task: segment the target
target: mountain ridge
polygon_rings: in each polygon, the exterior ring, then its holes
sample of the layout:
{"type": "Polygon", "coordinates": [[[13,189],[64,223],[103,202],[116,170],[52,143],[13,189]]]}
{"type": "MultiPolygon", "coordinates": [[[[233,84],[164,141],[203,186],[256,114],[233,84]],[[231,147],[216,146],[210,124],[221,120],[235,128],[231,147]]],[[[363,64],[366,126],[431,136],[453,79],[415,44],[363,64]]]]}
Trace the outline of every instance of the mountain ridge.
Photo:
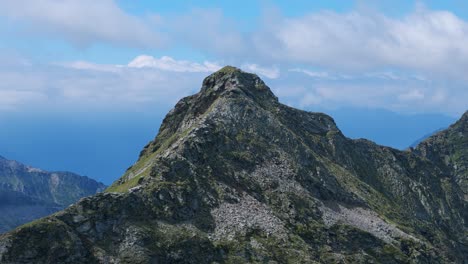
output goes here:
{"type": "MultiPolygon", "coordinates": [[[[468,251],[466,240],[466,215],[459,214],[467,206],[461,195],[465,178],[416,152],[398,150],[381,146],[366,140],[347,139],[328,115],[302,111],[280,104],[269,88],[256,75],[243,72],[233,67],[226,67],[204,79],[200,92],[180,100],[165,118],[155,139],[144,147],[137,162],[104,193],[89,197],[52,216],[0,236],[0,260],[6,263],[48,262],[77,263],[267,263],[307,263],[368,262],[395,263],[462,262],[468,251]],[[48,229],[48,240],[39,234],[48,229]]],[[[452,145],[451,138],[444,145],[452,145]]]]}
{"type": "Polygon", "coordinates": [[[105,185],[97,182],[87,177],[78,175],[70,172],[49,172],[26,165],[14,160],[9,160],[5,158],[0,158],[0,205],[3,214],[0,218],[0,232],[5,232],[17,226],[50,214],[62,209],[75,202],[80,198],[104,190],[105,185]]]}

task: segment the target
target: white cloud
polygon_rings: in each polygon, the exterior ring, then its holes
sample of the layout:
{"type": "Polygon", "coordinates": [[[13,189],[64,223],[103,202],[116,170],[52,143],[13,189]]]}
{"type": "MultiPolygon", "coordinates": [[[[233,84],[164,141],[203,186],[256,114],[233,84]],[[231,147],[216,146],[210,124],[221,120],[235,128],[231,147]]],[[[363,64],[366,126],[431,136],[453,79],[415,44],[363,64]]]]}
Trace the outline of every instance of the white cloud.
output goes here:
{"type": "MultiPolygon", "coordinates": [[[[162,98],[174,101],[181,95],[196,91],[203,77],[223,66],[219,62],[235,65],[263,76],[284,102],[301,107],[314,106],[321,107],[364,106],[403,111],[432,111],[456,114],[467,110],[468,78],[465,70],[468,66],[468,22],[450,12],[430,10],[420,7],[405,16],[391,17],[383,14],[358,11],[343,13],[324,11],[293,17],[267,14],[259,20],[264,23],[240,30],[239,22],[227,18],[220,9],[195,9],[188,12],[165,16],[150,14],[144,17],[136,17],[125,12],[112,0],[90,1],[19,0],[15,1],[0,1],[0,16],[7,17],[33,32],[53,34],[79,45],[87,45],[104,42],[135,47],[158,47],[166,41],[172,42],[176,50],[180,47],[205,55],[213,61],[199,62],[175,59],[168,56],[157,58],[146,55],[139,56],[127,64],[111,65],[80,61],[40,68],[28,62],[17,68],[17,73],[0,65],[0,77],[4,77],[0,90],[5,91],[14,87],[34,87],[23,90],[45,93],[41,100],[63,100],[93,104],[102,101],[117,101],[124,105],[148,102],[161,102],[162,98]]],[[[22,101],[11,99],[8,104],[18,104],[22,101]]],[[[20,93],[11,98],[22,97],[20,93]]],[[[152,51],[144,48],[145,53],[152,51]]]]}
{"type": "Polygon", "coordinates": [[[312,71],[299,68],[295,68],[293,69],[289,69],[290,72],[298,72],[303,73],[313,78],[331,79],[335,79],[335,77],[329,76],[331,75],[327,72],[319,71],[312,71]]]}
{"type": "MultiPolygon", "coordinates": [[[[328,11],[315,12],[301,16],[291,17],[267,13],[261,20],[263,24],[254,26],[247,31],[239,29],[239,25],[225,17],[221,10],[198,10],[173,18],[177,33],[172,36],[178,42],[183,42],[192,47],[212,55],[218,56],[221,60],[237,64],[248,61],[253,65],[262,65],[262,69],[276,64],[278,69],[286,67],[294,71],[298,71],[318,79],[346,79],[358,73],[362,75],[366,73],[385,80],[394,81],[398,78],[417,79],[426,78],[426,81],[454,79],[468,83],[468,77],[464,71],[468,66],[468,22],[448,11],[435,11],[419,7],[411,13],[397,17],[387,16],[381,13],[362,11],[351,11],[347,13],[339,13],[328,11]],[[317,69],[313,71],[306,68],[317,69]]],[[[276,77],[276,73],[263,71],[265,77],[276,77]]],[[[460,84],[453,87],[445,86],[447,90],[460,89],[460,84]]],[[[257,68],[243,67],[261,74],[257,68]]]]}
{"type": "Polygon", "coordinates": [[[411,90],[404,93],[400,95],[399,96],[399,100],[404,101],[408,101],[423,100],[425,97],[423,93],[419,90],[415,89],[416,90],[411,90]]]}
{"type": "Polygon", "coordinates": [[[8,67],[0,67],[0,114],[13,111],[20,112],[43,111],[88,111],[92,112],[99,111],[148,111],[148,109],[164,112],[171,108],[180,98],[196,92],[200,89],[203,78],[207,76],[207,72],[180,71],[180,68],[167,69],[149,68],[136,68],[123,65],[108,65],[92,63],[83,61],[66,63],[40,64],[25,65],[19,62],[15,64],[9,63],[8,67]]]}
{"type": "MultiPolygon", "coordinates": [[[[164,112],[171,108],[181,97],[195,93],[199,90],[202,80],[210,73],[220,67],[215,64],[194,62],[163,57],[159,59],[148,56],[140,56],[126,65],[99,64],[83,61],[49,64],[39,64],[24,63],[24,59],[19,59],[15,65],[10,59],[6,66],[0,65],[0,113],[11,111],[41,111],[45,110],[62,111],[144,111],[151,110],[164,112]]],[[[281,72],[278,66],[265,67],[246,63],[242,69],[256,72],[261,75],[270,75],[266,81],[281,101],[296,107],[312,110],[346,107],[360,107],[381,108],[401,112],[436,112],[457,115],[465,111],[468,94],[463,82],[452,82],[450,90],[446,88],[447,82],[428,81],[424,77],[412,79],[412,75],[393,73],[377,74],[365,72],[340,78],[329,78],[343,75],[339,73],[327,73],[328,78],[317,78],[304,71],[288,71],[281,72]]]]}
{"type": "MultiPolygon", "coordinates": [[[[206,61],[200,64],[195,62],[184,60],[176,60],[168,56],[162,56],[161,58],[157,58],[147,55],[140,55],[127,64],[128,67],[135,68],[151,68],[168,71],[183,72],[194,72],[209,73],[214,72],[224,67],[215,62],[206,61]]],[[[257,64],[246,63],[239,67],[243,69],[243,70],[261,75],[270,79],[275,79],[280,76],[280,72],[279,68],[275,66],[269,67],[264,67],[257,64]]],[[[89,68],[96,68],[96,66],[92,65],[80,63],[80,64],[89,68]]]]}
{"type": "Polygon", "coordinates": [[[11,59],[5,66],[1,65],[0,68],[0,110],[5,111],[16,111],[19,105],[25,105],[36,102],[45,102],[47,99],[47,95],[43,92],[46,90],[47,80],[40,74],[34,71],[31,71],[31,65],[28,63],[25,64],[23,60],[19,59],[16,63],[11,59]]]}
{"type": "Polygon", "coordinates": [[[40,34],[50,34],[71,41],[74,45],[85,46],[101,42],[107,42],[119,45],[146,47],[159,47],[167,41],[166,37],[157,31],[151,26],[155,21],[154,16],[149,16],[147,19],[131,15],[122,10],[113,0],[65,0],[61,1],[53,0],[15,0],[13,1],[0,1],[0,15],[12,20],[27,28],[29,32],[34,32],[40,34]]]}
{"type": "MultiPolygon", "coordinates": [[[[167,71],[180,72],[188,72],[211,73],[221,69],[223,66],[215,62],[206,61],[202,63],[198,63],[185,60],[176,60],[168,56],[163,56],[160,58],[156,58],[152,56],[144,55],[140,55],[127,64],[128,67],[133,68],[150,68],[167,71]]],[[[270,79],[275,79],[280,76],[280,72],[279,68],[275,66],[269,67],[264,67],[257,64],[245,63],[240,66],[243,70],[261,75],[270,79]]],[[[80,66],[85,66],[89,68],[98,68],[94,65],[80,63],[80,66]]]]}
{"type": "Polygon", "coordinates": [[[447,11],[432,11],[420,8],[403,18],[394,18],[374,13],[351,12],[342,14],[331,12],[323,12],[313,13],[300,17],[276,17],[275,23],[265,24],[262,32],[253,34],[254,42],[253,52],[260,54],[266,60],[306,64],[317,67],[350,71],[383,69],[391,67],[428,72],[434,72],[443,76],[456,75],[460,78],[466,75],[462,70],[468,66],[468,23],[464,20],[447,11]]]}
{"type": "Polygon", "coordinates": [[[164,56],[159,59],[151,56],[145,55],[141,55],[132,60],[129,64],[128,62],[128,67],[137,68],[151,68],[170,71],[181,72],[213,72],[218,70],[223,67],[217,64],[217,63],[205,61],[202,65],[198,63],[184,60],[176,60],[168,56],[164,56]]]}
{"type": "Polygon", "coordinates": [[[398,87],[388,86],[358,85],[354,83],[344,84],[340,83],[340,84],[335,83],[325,84],[317,83],[308,88],[305,88],[303,93],[292,98],[287,95],[285,97],[290,101],[295,102],[294,105],[298,107],[310,109],[319,108],[325,108],[356,107],[360,108],[364,107],[371,108],[388,108],[397,101],[395,98],[395,91],[398,87]]]}
{"type": "MultiPolygon", "coordinates": [[[[158,47],[167,42],[215,56],[219,60],[238,65],[248,61],[253,65],[287,65],[291,68],[304,67],[312,67],[320,70],[309,73],[318,78],[325,78],[327,73],[337,71],[379,71],[384,72],[391,68],[412,71],[416,74],[434,74],[443,78],[457,78],[468,81],[464,70],[468,65],[468,22],[447,11],[434,11],[421,7],[404,16],[392,17],[374,12],[351,11],[347,13],[338,13],[329,11],[313,12],[302,16],[290,17],[274,14],[265,13],[261,24],[250,26],[249,30],[241,29],[240,21],[235,21],[226,17],[221,9],[195,9],[177,14],[163,15],[150,13],[144,16],[137,16],[127,13],[112,0],[66,0],[62,1],[50,0],[17,0],[13,1],[0,1],[0,15],[18,22],[34,32],[54,34],[81,46],[104,42],[135,47],[158,47]]],[[[273,76],[269,70],[265,76],[273,76]]]]}
{"type": "Polygon", "coordinates": [[[301,96],[303,97],[299,99],[298,105],[302,108],[306,107],[310,107],[318,105],[322,102],[322,98],[316,94],[312,92],[313,93],[306,93],[301,96]]]}
{"type": "Polygon", "coordinates": [[[0,89],[0,111],[18,111],[17,107],[20,105],[25,105],[36,102],[43,102],[47,101],[47,96],[39,91],[26,91],[10,89],[0,89]]]}
{"type": "Polygon", "coordinates": [[[23,25],[34,32],[54,34],[81,46],[104,42],[123,45],[154,48],[168,42],[216,56],[222,61],[239,64],[249,60],[252,64],[269,65],[303,65],[316,68],[322,67],[315,77],[325,77],[320,74],[337,70],[358,71],[375,71],[396,68],[439,75],[460,78],[468,81],[464,70],[468,65],[468,22],[448,11],[434,11],[420,7],[405,16],[393,17],[374,12],[351,11],[347,13],[339,13],[328,11],[309,13],[302,16],[290,17],[267,13],[261,20],[263,24],[251,26],[248,31],[241,29],[240,22],[227,18],[221,9],[197,9],[170,15],[150,14],[143,16],[137,16],[127,13],[112,0],[66,0],[62,1],[50,0],[17,0],[13,1],[0,1],[0,16],[6,17],[23,25]]]}
{"type": "Polygon", "coordinates": [[[121,72],[123,66],[119,65],[115,65],[97,64],[89,62],[83,61],[74,61],[76,62],[66,63],[56,63],[56,65],[61,66],[63,66],[79,70],[89,70],[107,72],[115,72],[113,73],[121,72]]]}
{"type": "MultiPolygon", "coordinates": [[[[280,79],[267,82],[282,101],[293,106],[313,110],[357,107],[376,108],[405,113],[422,113],[426,112],[441,113],[456,116],[466,111],[467,107],[468,90],[464,82],[428,80],[424,76],[416,78],[410,74],[404,74],[394,73],[390,74],[370,73],[363,72],[358,74],[348,75],[343,78],[318,78],[305,73],[301,74],[288,70],[280,79]],[[445,87],[449,82],[450,88],[445,87]]],[[[328,76],[342,76],[339,72],[328,76]]]]}
{"type": "Polygon", "coordinates": [[[271,67],[263,67],[256,64],[243,64],[241,67],[243,70],[261,75],[270,79],[275,79],[279,77],[280,76],[280,72],[279,68],[275,66],[271,67]]]}

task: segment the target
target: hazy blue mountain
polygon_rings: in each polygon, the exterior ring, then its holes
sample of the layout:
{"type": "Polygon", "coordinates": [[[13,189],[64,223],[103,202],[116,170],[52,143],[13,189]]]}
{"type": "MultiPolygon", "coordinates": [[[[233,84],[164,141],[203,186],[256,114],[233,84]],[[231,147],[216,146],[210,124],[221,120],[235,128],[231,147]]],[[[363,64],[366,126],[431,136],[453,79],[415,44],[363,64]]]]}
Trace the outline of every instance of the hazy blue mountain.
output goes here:
{"type": "Polygon", "coordinates": [[[92,195],[103,190],[105,185],[89,178],[69,172],[48,172],[22,164],[16,161],[0,157],[0,233],[10,230],[20,225],[50,214],[62,209],[86,196],[92,195]]]}

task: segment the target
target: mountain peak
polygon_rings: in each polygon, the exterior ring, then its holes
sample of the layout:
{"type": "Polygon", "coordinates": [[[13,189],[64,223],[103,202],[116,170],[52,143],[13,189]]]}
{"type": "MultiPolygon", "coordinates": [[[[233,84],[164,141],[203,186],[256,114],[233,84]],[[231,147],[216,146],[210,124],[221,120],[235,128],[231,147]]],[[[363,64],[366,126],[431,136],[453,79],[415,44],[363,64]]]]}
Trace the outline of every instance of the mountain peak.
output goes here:
{"type": "Polygon", "coordinates": [[[217,97],[227,95],[245,95],[257,102],[262,104],[269,103],[277,104],[278,98],[273,93],[268,86],[264,83],[262,79],[255,74],[242,71],[241,69],[231,66],[226,66],[216,72],[215,72],[204,79],[202,88],[199,94],[202,97],[217,97]]]}
{"type": "Polygon", "coordinates": [[[232,73],[239,72],[239,73],[243,71],[242,70],[238,68],[233,66],[228,65],[226,66],[225,66],[219,70],[214,73],[215,74],[228,74],[232,73]]]}

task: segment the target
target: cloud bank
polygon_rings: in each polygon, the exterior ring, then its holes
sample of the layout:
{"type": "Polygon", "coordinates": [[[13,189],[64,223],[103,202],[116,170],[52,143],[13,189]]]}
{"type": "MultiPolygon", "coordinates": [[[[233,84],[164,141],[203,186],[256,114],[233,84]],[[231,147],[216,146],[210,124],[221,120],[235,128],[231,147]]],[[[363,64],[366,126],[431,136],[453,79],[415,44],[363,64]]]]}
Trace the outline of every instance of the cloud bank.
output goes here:
{"type": "MultiPolygon", "coordinates": [[[[167,111],[182,97],[198,92],[202,81],[207,75],[219,69],[219,64],[212,62],[199,63],[183,60],[177,60],[167,56],[156,58],[142,54],[124,65],[100,64],[82,61],[64,63],[44,64],[25,63],[19,59],[17,64],[10,63],[8,67],[0,67],[0,112],[6,113],[14,111],[108,111],[112,112],[129,111],[167,111]]],[[[297,68],[264,67],[254,64],[246,63],[240,66],[243,70],[258,73],[279,97],[282,102],[299,108],[318,111],[343,107],[374,108],[381,108],[394,111],[410,113],[427,112],[457,115],[466,110],[466,101],[462,98],[468,98],[468,90],[462,86],[456,87],[454,82],[449,89],[445,89],[444,83],[428,80],[415,75],[392,72],[370,72],[347,74],[308,71],[297,68]]]]}
{"type": "Polygon", "coordinates": [[[321,12],[295,18],[279,17],[276,23],[266,24],[260,34],[253,35],[255,51],[262,55],[262,59],[275,61],[299,63],[335,69],[351,71],[359,71],[380,68],[397,68],[427,73],[436,73],[442,76],[454,76],[467,79],[462,69],[468,66],[468,23],[448,11],[431,11],[420,7],[412,13],[401,18],[392,18],[381,14],[352,12],[343,14],[331,12],[321,12]]]}
{"type": "MultiPolygon", "coordinates": [[[[173,106],[180,98],[198,92],[205,77],[221,68],[217,63],[208,61],[201,64],[185,60],[179,60],[166,56],[159,58],[146,55],[140,55],[125,65],[101,64],[84,61],[80,61],[61,63],[39,64],[28,62],[20,58],[8,59],[9,63],[0,67],[0,112],[6,113],[14,111],[74,111],[145,111],[149,109],[161,109],[166,110],[173,106]]],[[[264,77],[277,77],[277,72],[255,65],[247,64],[248,70],[255,72],[264,77]]]]}
{"type": "Polygon", "coordinates": [[[178,61],[168,56],[164,56],[159,59],[152,56],[144,55],[140,55],[128,63],[128,67],[135,68],[152,68],[162,70],[172,71],[179,72],[201,72],[210,73],[218,70],[223,67],[214,62],[210,62],[206,61],[202,64],[194,62],[183,60],[185,61],[178,61]]]}
{"type": "Polygon", "coordinates": [[[145,49],[137,54],[151,54],[147,49],[170,50],[169,46],[181,46],[210,58],[204,62],[175,59],[169,56],[156,57],[149,55],[140,55],[121,65],[109,65],[83,61],[20,65],[10,68],[0,66],[0,77],[4,80],[0,87],[2,109],[18,109],[20,105],[29,105],[33,102],[61,102],[106,106],[108,102],[119,102],[120,106],[174,102],[182,96],[197,91],[203,77],[228,63],[262,75],[283,101],[295,106],[313,109],[354,106],[381,108],[405,112],[437,112],[456,115],[468,109],[468,75],[464,72],[468,65],[468,22],[449,11],[430,10],[420,5],[408,14],[395,17],[376,12],[354,10],[343,13],[321,11],[293,17],[267,11],[248,31],[244,29],[218,9],[197,9],[169,15],[153,14],[135,16],[120,8],[115,1],[63,0],[0,1],[0,16],[19,27],[25,34],[50,35],[76,45],[85,47],[99,43],[145,49]]]}
{"type": "Polygon", "coordinates": [[[154,48],[163,46],[167,40],[166,36],[154,27],[156,21],[150,17],[138,17],[127,13],[123,10],[112,0],[65,0],[61,1],[53,0],[15,0],[13,1],[0,1],[0,15],[17,24],[28,35],[32,33],[38,36],[51,36],[71,42],[73,45],[85,47],[93,44],[102,43],[110,43],[122,46],[154,48]]]}
{"type": "Polygon", "coordinates": [[[391,17],[378,12],[364,11],[350,11],[346,13],[338,13],[331,11],[320,11],[296,17],[290,17],[267,11],[249,31],[241,30],[238,22],[226,17],[221,9],[194,9],[177,14],[164,15],[152,13],[142,16],[135,16],[122,9],[113,0],[66,0],[62,1],[50,0],[16,0],[0,2],[0,16],[15,22],[27,29],[26,34],[52,34],[76,44],[88,45],[104,42],[112,44],[139,47],[161,48],[163,44],[185,46],[228,61],[233,60],[237,63],[252,61],[258,64],[282,65],[287,64],[296,64],[350,71],[359,71],[380,68],[398,68],[461,78],[465,77],[463,70],[468,64],[468,22],[448,11],[433,11],[419,4],[413,12],[400,17],[391,17]]]}

